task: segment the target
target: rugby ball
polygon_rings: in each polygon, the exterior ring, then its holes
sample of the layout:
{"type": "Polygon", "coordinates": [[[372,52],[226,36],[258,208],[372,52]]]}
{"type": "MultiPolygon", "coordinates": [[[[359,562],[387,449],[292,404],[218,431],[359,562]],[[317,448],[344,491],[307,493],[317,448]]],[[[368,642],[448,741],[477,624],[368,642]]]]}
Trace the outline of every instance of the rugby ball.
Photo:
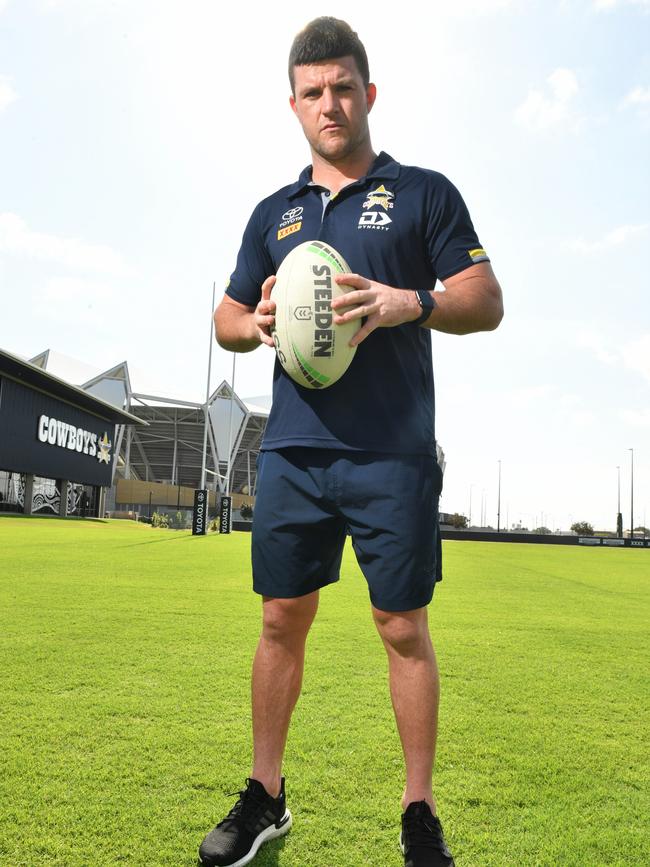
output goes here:
{"type": "Polygon", "coordinates": [[[276,303],[275,324],[271,330],[278,359],[287,374],[297,383],[307,388],[320,389],[331,386],[341,378],[348,368],[356,352],[356,347],[349,347],[349,341],[361,325],[360,319],[339,326],[333,323],[332,300],[352,290],[340,285],[334,280],[335,274],[350,273],[350,268],[340,254],[327,244],[315,240],[302,243],[289,252],[279,267],[271,296],[276,303]]]}

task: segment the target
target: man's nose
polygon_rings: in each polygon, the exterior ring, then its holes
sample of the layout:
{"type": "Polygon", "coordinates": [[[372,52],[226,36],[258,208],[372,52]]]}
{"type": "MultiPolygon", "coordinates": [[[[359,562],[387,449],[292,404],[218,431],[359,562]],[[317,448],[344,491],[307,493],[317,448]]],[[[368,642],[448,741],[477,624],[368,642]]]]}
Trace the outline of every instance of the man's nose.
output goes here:
{"type": "Polygon", "coordinates": [[[336,112],[338,108],[338,97],[332,88],[324,88],[322,98],[322,111],[326,114],[332,114],[336,112]]]}

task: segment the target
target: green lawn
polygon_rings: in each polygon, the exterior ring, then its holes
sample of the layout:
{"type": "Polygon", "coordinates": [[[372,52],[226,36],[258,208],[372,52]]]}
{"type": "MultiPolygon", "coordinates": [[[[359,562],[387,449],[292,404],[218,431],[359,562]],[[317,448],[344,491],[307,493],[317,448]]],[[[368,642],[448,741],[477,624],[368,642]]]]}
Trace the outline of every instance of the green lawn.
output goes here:
{"type": "MultiPolygon", "coordinates": [[[[0,523],[0,864],[4,867],[107,865],[195,865],[197,843],[230,806],[249,769],[249,670],[259,628],[259,600],[248,588],[248,535],[199,537],[122,522],[86,522],[2,517],[0,523]]],[[[430,622],[442,672],[441,730],[436,775],[439,810],[458,867],[517,865],[644,865],[649,863],[648,696],[650,551],[445,541],[445,580],[436,588],[430,622]]],[[[403,768],[388,695],[384,654],[370,618],[365,585],[348,550],[340,584],[325,591],[309,643],[304,692],[294,717],[285,770],[294,826],[290,835],[264,848],[254,864],[284,867],[398,867],[402,862],[397,843],[403,768]]]]}

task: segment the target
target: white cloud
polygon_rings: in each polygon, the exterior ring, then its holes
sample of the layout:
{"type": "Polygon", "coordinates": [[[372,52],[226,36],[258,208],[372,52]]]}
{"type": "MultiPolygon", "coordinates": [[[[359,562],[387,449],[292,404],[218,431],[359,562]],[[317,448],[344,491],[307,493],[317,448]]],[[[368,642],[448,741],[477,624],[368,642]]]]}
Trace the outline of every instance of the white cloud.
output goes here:
{"type": "Polygon", "coordinates": [[[622,102],[622,107],[625,107],[639,105],[646,105],[650,104],[650,87],[637,86],[626,96],[622,102]]]}
{"type": "Polygon", "coordinates": [[[600,361],[605,364],[623,367],[640,374],[650,383],[650,333],[644,334],[639,337],[615,346],[615,341],[595,331],[584,330],[577,333],[576,338],[577,347],[588,349],[600,361]]]}
{"type": "Polygon", "coordinates": [[[577,76],[573,70],[566,68],[557,68],[546,79],[547,87],[543,90],[535,88],[531,89],[523,103],[518,107],[515,113],[515,119],[519,124],[532,131],[543,131],[561,126],[579,127],[579,120],[573,106],[573,102],[579,90],[577,76]]]}
{"type": "Polygon", "coordinates": [[[650,382],[650,332],[635,340],[624,345],[621,352],[624,364],[629,369],[638,372],[650,382]]]}
{"type": "MultiPolygon", "coordinates": [[[[17,99],[17,94],[13,88],[10,77],[4,75],[0,75],[0,113],[6,109],[9,105],[17,99]]],[[[0,13],[2,11],[2,7],[0,4],[0,13]]],[[[1,5],[2,0],[0,0],[1,5]]]]}
{"type": "Polygon", "coordinates": [[[621,102],[619,106],[619,110],[633,110],[641,120],[645,122],[650,122],[650,87],[636,86],[625,97],[621,102]]]}
{"type": "Polygon", "coordinates": [[[598,332],[584,330],[579,332],[576,336],[576,342],[579,347],[591,350],[598,360],[606,364],[617,364],[620,360],[620,356],[617,352],[612,352],[605,339],[598,332]]]}
{"type": "Polygon", "coordinates": [[[601,238],[593,241],[587,241],[580,238],[569,242],[569,248],[579,253],[586,254],[591,254],[608,250],[612,248],[619,247],[628,242],[647,233],[650,224],[638,224],[634,225],[623,225],[611,231],[601,238]]]}
{"type": "Polygon", "coordinates": [[[488,14],[508,9],[517,4],[515,0],[457,0],[452,4],[448,5],[443,14],[447,15],[451,17],[455,15],[459,16],[468,15],[488,14]]]}
{"type": "Polygon", "coordinates": [[[621,416],[623,420],[632,426],[645,427],[650,428],[650,409],[645,409],[643,410],[627,410],[622,412],[621,416]]]}
{"type": "Polygon", "coordinates": [[[66,238],[35,231],[29,228],[26,222],[16,214],[5,212],[0,214],[0,253],[4,252],[34,259],[58,263],[71,268],[114,273],[125,272],[126,266],[122,257],[108,246],[89,244],[77,238],[66,238]]]}
{"type": "Polygon", "coordinates": [[[635,6],[645,10],[650,10],[650,0],[593,0],[593,5],[595,9],[599,11],[612,9],[623,6],[635,6]]]}
{"type": "Polygon", "coordinates": [[[555,384],[547,383],[533,386],[519,387],[506,390],[500,399],[503,405],[508,407],[511,412],[528,417],[536,413],[544,415],[551,412],[556,420],[560,420],[560,424],[578,427],[589,427],[596,423],[596,416],[590,408],[586,407],[584,398],[580,395],[567,391],[555,384]]]}

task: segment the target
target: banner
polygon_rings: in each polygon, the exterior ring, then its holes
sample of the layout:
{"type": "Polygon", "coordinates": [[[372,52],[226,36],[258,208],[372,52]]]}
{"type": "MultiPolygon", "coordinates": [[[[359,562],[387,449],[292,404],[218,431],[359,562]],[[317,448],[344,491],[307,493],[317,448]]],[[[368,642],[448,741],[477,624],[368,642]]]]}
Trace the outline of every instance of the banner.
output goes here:
{"type": "Polygon", "coordinates": [[[199,489],[194,491],[194,501],[192,521],[192,535],[205,535],[207,531],[208,491],[203,489],[199,489]]]}
{"type": "Polygon", "coordinates": [[[219,532],[222,534],[231,532],[231,518],[232,498],[229,496],[222,496],[220,501],[219,516],[219,532]]]}

